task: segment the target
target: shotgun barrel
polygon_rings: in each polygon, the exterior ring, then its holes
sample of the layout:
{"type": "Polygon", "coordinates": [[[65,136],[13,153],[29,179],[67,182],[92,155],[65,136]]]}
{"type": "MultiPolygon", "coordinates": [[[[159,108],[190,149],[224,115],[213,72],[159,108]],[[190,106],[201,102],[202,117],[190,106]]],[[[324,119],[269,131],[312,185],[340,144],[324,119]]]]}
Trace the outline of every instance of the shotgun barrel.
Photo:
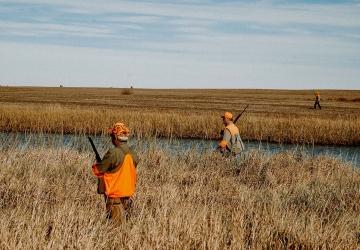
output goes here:
{"type": "Polygon", "coordinates": [[[244,109],[235,119],[233,123],[235,124],[239,119],[248,107],[250,105],[247,105],[244,109]]]}
{"type": "Polygon", "coordinates": [[[91,137],[88,137],[88,139],[90,143],[95,154],[96,160],[97,162],[101,162],[101,158],[93,142],[91,137]]]}

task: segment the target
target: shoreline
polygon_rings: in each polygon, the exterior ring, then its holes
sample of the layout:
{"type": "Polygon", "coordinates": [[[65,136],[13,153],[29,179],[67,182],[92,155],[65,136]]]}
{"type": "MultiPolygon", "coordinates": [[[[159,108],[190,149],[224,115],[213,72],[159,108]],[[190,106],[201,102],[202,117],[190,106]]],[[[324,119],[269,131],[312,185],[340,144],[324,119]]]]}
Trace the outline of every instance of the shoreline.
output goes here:
{"type": "MultiPolygon", "coordinates": [[[[341,147],[360,147],[360,141],[353,144],[347,144],[325,143],[303,142],[280,141],[274,140],[268,140],[246,139],[242,139],[243,143],[266,143],[283,145],[294,146],[298,145],[301,146],[318,146],[341,147]]],[[[92,133],[66,133],[52,132],[30,131],[14,131],[10,130],[8,131],[0,130],[0,133],[7,134],[14,134],[37,135],[55,135],[59,136],[61,135],[70,136],[74,136],[78,137],[85,136],[106,137],[108,134],[100,133],[96,134],[92,133]]],[[[172,136],[151,136],[141,137],[134,135],[129,138],[132,139],[141,139],[139,140],[146,139],[144,140],[151,139],[166,139],[170,141],[175,140],[184,140],[205,141],[216,141],[220,138],[212,138],[208,137],[208,138],[189,136],[176,137],[172,136]]]]}

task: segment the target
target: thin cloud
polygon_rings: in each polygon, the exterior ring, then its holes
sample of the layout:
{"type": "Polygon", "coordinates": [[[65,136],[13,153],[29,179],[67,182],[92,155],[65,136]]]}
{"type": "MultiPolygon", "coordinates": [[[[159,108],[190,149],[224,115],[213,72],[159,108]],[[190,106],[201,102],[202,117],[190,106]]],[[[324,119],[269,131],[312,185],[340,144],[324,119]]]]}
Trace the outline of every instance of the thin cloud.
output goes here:
{"type": "Polygon", "coordinates": [[[348,81],[354,83],[360,78],[360,73],[355,72],[360,66],[360,7],[352,2],[341,4],[327,4],[302,2],[292,3],[288,1],[246,1],[241,3],[234,1],[190,1],[172,2],[152,1],[78,1],[62,0],[52,2],[43,0],[25,1],[16,0],[8,1],[0,0],[0,26],[2,46],[0,64],[6,65],[0,71],[2,77],[7,80],[16,79],[20,81],[26,66],[15,50],[26,51],[34,72],[30,74],[33,79],[55,81],[66,75],[67,81],[82,82],[91,81],[116,82],[118,77],[116,72],[122,71],[126,75],[137,75],[138,79],[149,84],[177,83],[181,81],[202,84],[220,82],[268,82],[272,84],[279,82],[335,82],[348,81]],[[71,70],[72,61],[76,61],[78,65],[84,65],[78,72],[64,73],[71,70]],[[33,59],[28,49],[36,51],[43,57],[33,59]],[[46,74],[38,78],[48,66],[57,74],[46,74]],[[106,76],[96,76],[96,67],[100,67],[106,76]],[[42,49],[55,57],[42,54],[42,49]],[[11,42],[17,46],[10,46],[11,42]]]}
{"type": "MultiPolygon", "coordinates": [[[[275,24],[290,23],[317,24],[352,26],[359,27],[360,23],[359,8],[357,4],[346,4],[342,5],[336,4],[331,5],[309,4],[304,3],[292,4],[272,5],[268,3],[239,3],[211,4],[207,3],[203,4],[186,4],[150,2],[126,1],[104,1],[100,2],[90,1],[74,1],[64,0],[53,3],[49,3],[49,1],[35,0],[31,4],[43,4],[47,6],[52,6],[64,8],[75,11],[78,10],[85,13],[90,13],[94,15],[116,13],[130,13],[138,15],[159,16],[198,19],[232,21],[255,21],[259,23],[271,23],[275,24]]],[[[14,0],[12,1],[0,1],[6,3],[16,3],[29,4],[29,2],[14,0]]]]}
{"type": "Polygon", "coordinates": [[[70,25],[72,26],[67,25],[46,23],[34,23],[12,22],[0,22],[0,28],[4,34],[13,32],[17,32],[19,35],[23,30],[25,34],[27,32],[32,32],[35,34],[41,34],[45,35],[58,33],[57,34],[69,35],[84,36],[96,36],[107,37],[112,34],[111,30],[104,28],[95,28],[82,26],[70,25]]]}

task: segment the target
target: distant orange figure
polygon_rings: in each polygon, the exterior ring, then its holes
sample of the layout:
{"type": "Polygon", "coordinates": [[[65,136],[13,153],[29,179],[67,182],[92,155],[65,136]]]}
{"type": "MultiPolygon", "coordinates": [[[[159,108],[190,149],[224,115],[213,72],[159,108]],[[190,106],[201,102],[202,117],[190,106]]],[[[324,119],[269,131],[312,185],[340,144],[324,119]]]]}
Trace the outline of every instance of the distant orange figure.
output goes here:
{"type": "Polygon", "coordinates": [[[318,91],[315,92],[315,99],[316,97],[315,101],[314,108],[315,110],[317,105],[319,108],[320,109],[321,109],[320,102],[320,95],[318,91]]]}

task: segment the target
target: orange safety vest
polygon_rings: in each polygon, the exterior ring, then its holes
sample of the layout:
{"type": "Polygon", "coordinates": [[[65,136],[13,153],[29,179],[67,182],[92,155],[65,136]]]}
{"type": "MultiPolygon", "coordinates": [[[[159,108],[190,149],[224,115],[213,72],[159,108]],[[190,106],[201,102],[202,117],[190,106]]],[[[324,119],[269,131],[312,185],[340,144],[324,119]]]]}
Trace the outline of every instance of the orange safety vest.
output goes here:
{"type": "Polygon", "coordinates": [[[238,134],[239,134],[239,130],[236,126],[236,125],[232,123],[230,124],[227,126],[226,125],[226,129],[228,129],[231,135],[234,136],[238,134]]]}
{"type": "MultiPolygon", "coordinates": [[[[239,134],[239,130],[236,126],[236,125],[232,123],[225,127],[225,129],[228,129],[232,137],[233,136],[237,136],[235,135],[239,134]]],[[[227,145],[228,146],[226,141],[225,140],[221,140],[219,143],[219,147],[225,149],[227,145]]]]}
{"type": "Polygon", "coordinates": [[[105,192],[106,196],[111,198],[130,197],[134,194],[135,190],[137,176],[136,173],[136,169],[131,154],[126,154],[123,163],[118,166],[111,172],[100,173],[96,166],[96,164],[92,166],[93,173],[99,178],[103,178],[105,186],[105,192]]]}

